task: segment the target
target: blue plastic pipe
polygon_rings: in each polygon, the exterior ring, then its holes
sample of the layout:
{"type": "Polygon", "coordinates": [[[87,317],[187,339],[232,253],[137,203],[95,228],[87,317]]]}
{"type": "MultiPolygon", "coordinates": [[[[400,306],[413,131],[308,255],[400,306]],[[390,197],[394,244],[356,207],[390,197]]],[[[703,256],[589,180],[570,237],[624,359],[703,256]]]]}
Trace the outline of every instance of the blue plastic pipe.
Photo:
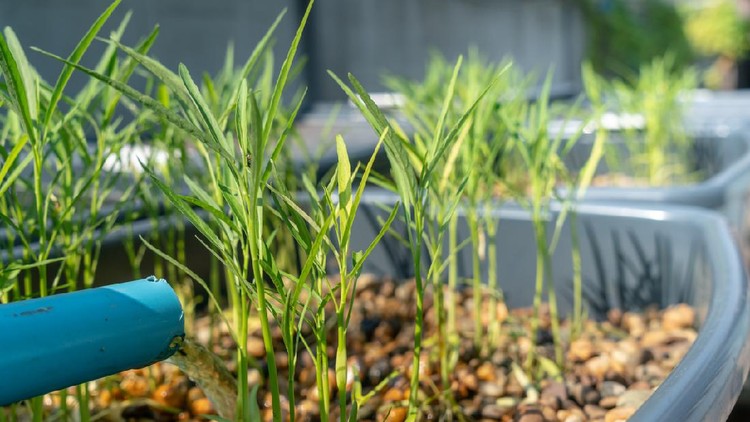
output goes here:
{"type": "Polygon", "coordinates": [[[183,311],[175,293],[166,281],[150,277],[145,279],[64,294],[0,305],[0,406],[110,375],[124,370],[143,367],[169,357],[179,348],[184,335],[183,311]]]}

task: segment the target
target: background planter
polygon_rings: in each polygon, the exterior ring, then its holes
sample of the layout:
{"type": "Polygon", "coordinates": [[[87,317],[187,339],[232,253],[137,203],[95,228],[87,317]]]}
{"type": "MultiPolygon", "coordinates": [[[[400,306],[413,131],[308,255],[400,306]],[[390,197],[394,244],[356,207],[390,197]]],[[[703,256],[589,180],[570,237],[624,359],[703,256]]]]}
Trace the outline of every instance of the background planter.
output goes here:
{"type": "MultiPolygon", "coordinates": [[[[586,297],[589,308],[596,317],[614,306],[632,310],[653,302],[663,306],[678,302],[687,302],[697,309],[699,324],[699,338],[680,364],[631,420],[725,420],[739,395],[750,365],[750,315],[747,284],[740,260],[725,223],[717,213],[687,207],[665,206],[658,209],[630,208],[609,204],[582,204],[578,211],[578,220],[586,297]]],[[[529,214],[516,207],[508,206],[492,212],[492,217],[500,219],[497,242],[498,278],[510,307],[531,306],[536,253],[529,214]]],[[[358,214],[352,249],[363,249],[376,234],[380,224],[378,219],[386,216],[383,205],[392,205],[398,198],[381,190],[366,193],[358,214]]],[[[409,253],[395,237],[386,237],[371,255],[364,271],[400,278],[410,275],[409,253]]],[[[572,270],[569,237],[570,226],[566,225],[553,259],[554,278],[562,311],[570,309],[572,270]]],[[[460,256],[460,276],[470,276],[469,251],[463,250],[460,256]]],[[[462,214],[458,242],[469,235],[462,214]]],[[[402,224],[391,227],[399,233],[405,234],[402,224]]]]}
{"type": "MultiPolygon", "coordinates": [[[[630,204],[675,204],[695,206],[715,210],[726,218],[730,226],[741,240],[740,245],[747,262],[750,257],[750,209],[749,205],[750,197],[750,139],[742,133],[726,133],[714,132],[695,132],[691,151],[692,159],[690,165],[693,170],[698,171],[705,176],[701,181],[680,185],[657,187],[592,187],[586,191],[585,200],[596,202],[621,201],[630,204]]],[[[593,135],[581,139],[567,159],[571,168],[579,168],[589,154],[593,140],[593,135]]],[[[614,146],[627,154],[622,140],[614,139],[614,146]]],[[[602,175],[609,171],[603,160],[597,172],[602,175]]]]}

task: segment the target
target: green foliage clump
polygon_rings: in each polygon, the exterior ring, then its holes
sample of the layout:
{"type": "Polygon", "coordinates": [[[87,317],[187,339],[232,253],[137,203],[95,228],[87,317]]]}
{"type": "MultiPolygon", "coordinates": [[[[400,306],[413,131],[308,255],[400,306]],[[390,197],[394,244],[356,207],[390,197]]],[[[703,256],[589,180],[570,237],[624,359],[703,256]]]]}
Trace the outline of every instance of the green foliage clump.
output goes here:
{"type": "Polygon", "coordinates": [[[732,58],[740,57],[750,49],[750,42],[748,38],[750,24],[739,16],[735,2],[731,0],[717,0],[702,8],[685,8],[683,13],[685,17],[685,32],[696,53],[705,56],[711,56],[720,55],[732,58]]]}
{"type": "Polygon", "coordinates": [[[669,52],[674,56],[674,61],[677,66],[687,65],[693,60],[694,54],[685,32],[682,16],[674,4],[663,0],[633,1],[619,0],[580,0],[588,28],[588,59],[599,74],[620,74],[636,70],[642,65],[669,52]]]}

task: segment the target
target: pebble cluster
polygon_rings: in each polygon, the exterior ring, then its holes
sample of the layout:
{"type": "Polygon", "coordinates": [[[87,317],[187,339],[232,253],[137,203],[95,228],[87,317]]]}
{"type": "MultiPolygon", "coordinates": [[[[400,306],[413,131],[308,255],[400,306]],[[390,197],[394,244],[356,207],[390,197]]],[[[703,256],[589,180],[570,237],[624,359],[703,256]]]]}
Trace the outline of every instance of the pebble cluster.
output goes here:
{"type": "MultiPolygon", "coordinates": [[[[560,377],[547,377],[531,383],[519,370],[532,344],[528,336],[531,312],[528,308],[509,311],[502,302],[492,311],[484,304],[484,325],[496,320],[502,323],[495,344],[478,347],[473,343],[472,292],[468,288],[458,292],[458,347],[455,367],[450,375],[452,403],[441,395],[441,381],[434,340],[436,329],[430,293],[425,296],[426,324],[425,349],[420,357],[420,398],[424,403],[422,416],[428,420],[450,420],[442,417],[451,415],[456,420],[491,421],[539,422],[544,421],[599,421],[610,422],[627,420],[653,392],[688,351],[697,334],[694,328],[696,316],[692,307],[681,304],[662,310],[648,309],[641,313],[610,311],[606,321],[586,321],[580,336],[571,342],[568,338],[569,326],[563,324],[566,341],[566,366],[560,377]]],[[[412,353],[414,321],[414,284],[364,277],[359,284],[348,337],[349,390],[358,378],[365,394],[395,371],[388,384],[359,410],[360,420],[405,421],[412,353]]],[[[158,364],[148,368],[125,372],[97,383],[92,399],[95,413],[103,412],[99,420],[199,420],[202,415],[214,413],[211,403],[189,379],[169,364],[158,364]]],[[[318,396],[312,359],[304,350],[299,356],[296,372],[296,398],[295,415],[299,421],[318,421],[318,396]]],[[[259,330],[252,331],[247,352],[261,365],[248,373],[249,383],[260,383],[265,369],[262,365],[265,353],[259,330]]],[[[213,350],[224,359],[233,372],[234,345],[229,334],[214,331],[213,350]]],[[[538,353],[551,359],[553,355],[548,313],[543,313],[537,335],[538,353]]],[[[264,418],[271,421],[271,395],[261,388],[259,402],[264,418]]],[[[278,351],[277,356],[282,391],[286,391],[287,355],[278,351]]],[[[202,320],[196,332],[197,339],[205,343],[209,340],[207,320],[202,320]]],[[[336,398],[335,376],[332,368],[328,374],[332,400],[336,398]]],[[[277,350],[283,350],[280,331],[276,329],[277,350]]],[[[287,415],[291,412],[289,401],[283,398],[282,405],[287,415]]],[[[333,402],[331,418],[338,419],[337,405],[333,402]]],[[[336,350],[330,345],[327,353],[333,362],[336,350]]],[[[328,344],[335,345],[332,332],[328,344]]]]}

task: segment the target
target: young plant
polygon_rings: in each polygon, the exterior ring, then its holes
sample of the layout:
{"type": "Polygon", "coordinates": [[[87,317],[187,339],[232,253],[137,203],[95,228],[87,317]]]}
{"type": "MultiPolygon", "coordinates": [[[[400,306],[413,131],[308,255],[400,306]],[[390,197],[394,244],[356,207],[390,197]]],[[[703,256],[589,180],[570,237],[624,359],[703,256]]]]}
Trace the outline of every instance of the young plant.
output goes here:
{"type": "MultiPolygon", "coordinates": [[[[643,122],[642,128],[626,128],[624,133],[631,166],[630,170],[635,177],[643,178],[651,186],[660,186],[690,177],[690,139],[684,129],[682,106],[682,94],[696,86],[696,74],[690,70],[680,72],[675,69],[672,56],[668,55],[662,58],[657,58],[640,68],[637,78],[626,80],[614,80],[611,84],[611,91],[616,101],[616,110],[632,116],[642,116],[643,122]]],[[[616,156],[614,160],[610,159],[607,163],[616,163],[616,156]]]]}
{"type": "MultiPolygon", "coordinates": [[[[570,337],[571,341],[576,339],[582,332],[586,316],[583,306],[583,283],[581,269],[581,260],[576,208],[578,203],[582,200],[596,173],[599,163],[605,152],[606,130],[600,123],[596,126],[596,122],[601,122],[606,110],[603,99],[603,87],[601,83],[601,79],[597,77],[590,63],[583,63],[582,70],[584,88],[592,108],[592,118],[583,125],[579,125],[578,130],[568,137],[564,147],[560,154],[562,158],[579,142],[584,130],[594,124],[596,128],[589,156],[579,170],[561,169],[560,176],[567,189],[567,196],[558,197],[562,206],[557,218],[555,229],[550,245],[550,251],[554,252],[559,241],[564,223],[570,217],[571,254],[573,273],[573,308],[570,318],[571,324],[570,337]]],[[[576,114],[576,107],[572,106],[569,116],[576,114]]],[[[561,133],[565,132],[564,124],[561,133]]]]}
{"type": "Polygon", "coordinates": [[[528,195],[519,195],[518,200],[521,205],[530,208],[537,252],[535,291],[533,302],[534,316],[531,321],[531,346],[527,357],[526,368],[530,370],[540,363],[536,348],[543,294],[547,293],[551,320],[551,330],[554,343],[555,364],[562,368],[563,362],[562,338],[557,308],[557,302],[552,277],[551,259],[547,231],[547,220],[550,215],[550,206],[559,175],[564,166],[558,154],[562,145],[562,136],[552,139],[547,131],[549,121],[548,104],[552,75],[550,71],[545,81],[540,96],[535,104],[521,108],[515,116],[501,109],[501,114],[507,125],[512,130],[511,139],[514,144],[514,149],[521,158],[528,172],[528,195]]]}
{"type": "MultiPolygon", "coordinates": [[[[485,89],[475,101],[457,121],[449,131],[445,131],[442,123],[436,126],[433,140],[422,150],[410,142],[402,132],[397,132],[355,77],[350,74],[349,79],[353,89],[333,74],[329,72],[334,79],[343,89],[379,135],[383,137],[387,156],[391,164],[391,175],[394,181],[394,188],[400,197],[402,205],[402,215],[406,223],[408,244],[411,252],[414,267],[416,291],[416,310],[413,359],[411,370],[409,404],[407,420],[415,420],[419,415],[418,406],[419,379],[424,323],[424,308],[425,278],[422,267],[422,250],[425,244],[424,230],[431,215],[428,206],[428,193],[447,153],[457,140],[467,121],[477,104],[490,88],[485,89]]],[[[455,82],[462,60],[460,57],[454,69],[450,85],[443,104],[440,121],[445,121],[454,93],[455,82]]],[[[434,259],[426,273],[427,277],[439,269],[434,259]]],[[[446,215],[446,220],[438,223],[446,228],[450,215],[446,215]]]]}
{"type": "MultiPolygon", "coordinates": [[[[99,128],[91,124],[90,101],[75,103],[63,93],[73,71],[73,65],[79,61],[97,34],[119,3],[115,1],[92,25],[68,58],[69,65],[64,67],[53,86],[46,84],[34,70],[13,31],[8,27],[0,37],[0,72],[5,82],[0,90],[0,97],[14,117],[7,119],[20,124],[9,126],[18,130],[10,135],[13,146],[5,164],[18,166],[14,169],[3,166],[12,177],[4,180],[2,186],[3,197],[2,218],[11,231],[9,257],[15,258],[15,241],[21,245],[23,261],[49,264],[55,254],[82,259],[68,258],[53,277],[45,265],[38,265],[39,292],[34,292],[31,273],[24,271],[24,290],[14,286],[15,298],[36,295],[44,296],[57,286],[64,275],[70,289],[74,289],[81,274],[85,285],[90,286],[93,282],[101,239],[117,216],[116,211],[104,217],[98,212],[113,189],[114,179],[101,174],[106,151],[104,145],[115,150],[130,136],[130,128],[117,133],[113,128],[99,128]],[[85,129],[92,126],[97,136],[96,150],[92,153],[87,144],[85,129]],[[31,165],[30,182],[16,177],[31,165]],[[82,218],[76,213],[82,208],[87,208],[87,215],[82,218]],[[58,105],[61,101],[70,104],[68,111],[58,105]],[[85,197],[89,200],[88,208],[82,204],[85,197]],[[27,206],[34,210],[30,215],[26,212],[27,206]],[[76,168],[80,159],[83,168],[76,168]]],[[[78,388],[79,415],[82,421],[88,420],[87,389],[78,388]]],[[[41,420],[44,416],[40,398],[30,400],[34,420],[41,420]]],[[[84,90],[81,94],[88,93],[90,99],[95,98],[94,90],[84,90]]],[[[115,77],[121,80],[128,78],[125,72],[115,77]]],[[[62,411],[65,416],[68,412],[64,403],[62,411]]]]}
{"type": "MultiPolygon", "coordinates": [[[[208,250],[222,262],[237,292],[233,305],[236,331],[238,373],[245,374],[248,368],[247,342],[248,334],[248,318],[251,306],[258,310],[268,369],[268,383],[272,396],[272,408],[275,422],[282,420],[281,399],[269,314],[275,312],[270,302],[272,292],[282,298],[287,295],[275,284],[266,285],[267,268],[273,268],[274,263],[263,235],[263,228],[267,219],[264,209],[264,199],[273,166],[283,148],[287,133],[302,102],[297,103],[284,130],[270,151],[272,135],[282,93],[286,85],[300,38],[313,2],[310,2],[287,54],[267,103],[260,104],[255,91],[248,90],[247,81],[241,80],[233,95],[234,100],[218,115],[211,109],[186,68],[180,64],[179,74],[175,74],[156,61],[117,43],[118,47],[150,71],[172,92],[179,104],[182,115],[166,108],[156,100],[100,73],[60,58],[64,62],[105,83],[164,119],[188,135],[198,140],[206,153],[214,154],[220,165],[207,167],[213,183],[211,192],[185,179],[192,195],[182,195],[166,184],[148,167],[143,168],[170,201],[199,231],[208,250]],[[233,133],[227,134],[224,126],[233,110],[234,118],[233,133]],[[197,206],[206,212],[211,223],[205,222],[192,207],[197,206]],[[221,195],[222,203],[215,200],[217,194],[221,195]]],[[[246,376],[241,375],[238,380],[237,416],[247,418],[249,389],[246,376]]],[[[270,35],[269,31],[248,62],[248,67],[252,68],[270,35]]],[[[282,308],[282,314],[298,308],[282,308]]]]}

